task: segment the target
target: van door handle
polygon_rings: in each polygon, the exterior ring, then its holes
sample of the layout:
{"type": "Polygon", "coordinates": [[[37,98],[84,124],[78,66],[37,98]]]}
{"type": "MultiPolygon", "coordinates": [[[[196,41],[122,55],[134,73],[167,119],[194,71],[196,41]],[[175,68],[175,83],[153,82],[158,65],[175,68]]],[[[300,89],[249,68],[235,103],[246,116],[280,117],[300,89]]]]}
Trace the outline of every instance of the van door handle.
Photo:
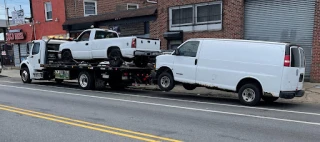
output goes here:
{"type": "Polygon", "coordinates": [[[195,65],[197,65],[197,61],[199,60],[195,59],[195,65]]]}

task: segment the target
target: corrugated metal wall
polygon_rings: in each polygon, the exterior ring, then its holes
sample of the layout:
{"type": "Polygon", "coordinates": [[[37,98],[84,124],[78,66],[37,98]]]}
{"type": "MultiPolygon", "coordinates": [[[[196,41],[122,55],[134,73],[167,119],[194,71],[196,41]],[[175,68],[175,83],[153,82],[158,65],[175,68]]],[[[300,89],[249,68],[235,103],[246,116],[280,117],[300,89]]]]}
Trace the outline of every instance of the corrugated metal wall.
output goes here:
{"type": "Polygon", "coordinates": [[[288,42],[295,43],[300,45],[304,48],[306,56],[307,67],[306,68],[306,79],[310,78],[312,55],[313,29],[314,25],[315,0],[245,0],[245,39],[256,40],[260,40],[282,42],[288,42]]]}
{"type": "Polygon", "coordinates": [[[20,66],[20,62],[19,51],[19,45],[18,44],[14,44],[13,46],[14,54],[14,58],[15,66],[20,66]]]}

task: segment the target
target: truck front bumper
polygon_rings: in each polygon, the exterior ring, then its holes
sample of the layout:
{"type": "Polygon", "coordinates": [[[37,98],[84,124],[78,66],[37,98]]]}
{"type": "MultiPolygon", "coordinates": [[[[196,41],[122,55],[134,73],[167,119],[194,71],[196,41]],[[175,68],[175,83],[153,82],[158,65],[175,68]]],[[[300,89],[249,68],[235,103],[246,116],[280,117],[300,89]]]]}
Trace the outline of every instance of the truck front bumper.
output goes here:
{"type": "Polygon", "coordinates": [[[134,56],[146,56],[153,57],[163,54],[159,51],[134,51],[134,56]]]}
{"type": "Polygon", "coordinates": [[[303,97],[305,93],[305,91],[303,90],[299,90],[297,91],[281,91],[279,95],[280,98],[289,99],[291,99],[295,97],[303,97]]]}

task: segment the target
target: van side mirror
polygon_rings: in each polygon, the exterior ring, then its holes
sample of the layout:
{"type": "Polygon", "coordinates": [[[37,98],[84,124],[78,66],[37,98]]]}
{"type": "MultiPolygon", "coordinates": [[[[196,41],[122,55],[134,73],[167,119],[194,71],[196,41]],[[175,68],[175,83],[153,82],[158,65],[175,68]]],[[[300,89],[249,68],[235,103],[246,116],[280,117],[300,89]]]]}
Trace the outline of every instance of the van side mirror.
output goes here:
{"type": "Polygon", "coordinates": [[[180,55],[179,49],[175,49],[174,55],[178,55],[176,56],[180,55]]]}

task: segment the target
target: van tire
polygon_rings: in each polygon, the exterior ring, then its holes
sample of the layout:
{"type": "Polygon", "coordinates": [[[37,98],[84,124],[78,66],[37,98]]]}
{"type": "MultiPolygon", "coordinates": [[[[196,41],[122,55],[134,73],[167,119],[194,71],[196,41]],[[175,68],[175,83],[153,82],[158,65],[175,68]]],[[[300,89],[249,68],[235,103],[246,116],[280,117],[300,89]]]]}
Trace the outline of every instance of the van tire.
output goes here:
{"type": "Polygon", "coordinates": [[[123,62],[123,61],[120,49],[113,49],[113,51],[112,49],[108,55],[109,61],[109,62],[112,67],[118,67],[122,66],[123,62]]]}
{"type": "Polygon", "coordinates": [[[256,84],[246,84],[244,85],[240,88],[240,89],[238,93],[239,101],[240,99],[241,104],[249,106],[254,106],[259,104],[261,99],[262,93],[260,92],[262,92],[256,84]]]}
{"type": "Polygon", "coordinates": [[[184,84],[186,83],[182,84],[185,89],[188,90],[193,90],[197,88],[197,86],[192,84],[184,84]]]}
{"type": "Polygon", "coordinates": [[[267,103],[272,103],[279,99],[279,97],[272,97],[262,96],[262,99],[267,103]]]}
{"type": "Polygon", "coordinates": [[[167,72],[163,72],[159,75],[158,80],[158,85],[160,89],[160,90],[165,91],[167,92],[172,90],[174,88],[175,84],[172,74],[171,74],[167,72]]]}
{"type": "Polygon", "coordinates": [[[30,78],[30,73],[28,68],[27,67],[23,67],[21,70],[20,77],[21,75],[21,79],[23,83],[31,83],[32,81],[30,78]]]}
{"type": "Polygon", "coordinates": [[[87,90],[94,89],[95,87],[95,82],[93,77],[90,73],[86,71],[83,71],[79,73],[78,80],[79,87],[85,90],[87,90]]]}

